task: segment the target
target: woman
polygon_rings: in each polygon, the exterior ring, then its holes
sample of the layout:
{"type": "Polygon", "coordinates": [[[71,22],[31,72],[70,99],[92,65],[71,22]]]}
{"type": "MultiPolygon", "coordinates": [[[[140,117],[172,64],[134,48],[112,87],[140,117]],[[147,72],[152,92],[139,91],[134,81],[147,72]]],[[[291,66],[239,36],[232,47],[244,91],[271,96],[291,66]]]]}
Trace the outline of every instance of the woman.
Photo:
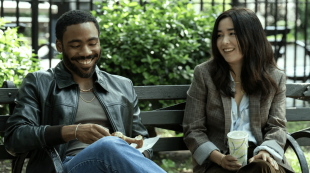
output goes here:
{"type": "Polygon", "coordinates": [[[286,78],[285,74],[278,69],[274,60],[272,48],[270,44],[267,40],[261,24],[255,13],[248,9],[244,8],[233,8],[219,15],[215,23],[212,36],[212,59],[195,67],[194,74],[194,78],[190,88],[187,93],[187,101],[183,123],[184,135],[184,140],[193,155],[194,172],[278,172],[294,172],[285,158],[283,148],[286,142],[286,125],[285,108],[286,78]],[[241,168],[241,164],[237,163],[237,159],[229,155],[229,151],[227,141],[227,134],[234,130],[239,130],[246,131],[249,135],[249,145],[248,152],[249,164],[241,168]]]}

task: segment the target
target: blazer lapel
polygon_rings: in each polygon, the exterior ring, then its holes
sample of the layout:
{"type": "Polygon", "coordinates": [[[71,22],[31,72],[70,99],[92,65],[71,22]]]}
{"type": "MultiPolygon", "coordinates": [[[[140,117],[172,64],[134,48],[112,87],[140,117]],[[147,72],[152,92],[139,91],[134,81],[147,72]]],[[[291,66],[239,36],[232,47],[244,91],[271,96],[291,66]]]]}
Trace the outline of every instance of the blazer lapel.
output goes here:
{"type": "Polygon", "coordinates": [[[257,142],[257,145],[259,145],[263,142],[262,141],[261,124],[260,106],[260,100],[261,96],[260,94],[258,95],[250,95],[249,98],[249,109],[250,123],[251,131],[255,138],[257,142]]]}
{"type": "Polygon", "coordinates": [[[224,141],[225,145],[227,141],[227,134],[229,133],[231,125],[231,99],[232,98],[228,97],[221,95],[224,110],[225,124],[225,128],[224,141]]]}

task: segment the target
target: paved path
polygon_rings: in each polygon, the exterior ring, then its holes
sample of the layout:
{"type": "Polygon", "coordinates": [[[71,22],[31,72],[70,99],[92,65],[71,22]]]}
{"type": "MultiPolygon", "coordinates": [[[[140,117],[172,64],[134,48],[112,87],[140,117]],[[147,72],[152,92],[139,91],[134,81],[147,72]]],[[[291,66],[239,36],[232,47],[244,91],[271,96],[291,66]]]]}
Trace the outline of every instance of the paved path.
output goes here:
{"type": "MultiPolygon", "coordinates": [[[[295,66],[294,59],[295,51],[294,44],[289,44],[291,45],[287,45],[286,58],[286,69],[284,69],[284,59],[284,55],[280,58],[279,58],[277,63],[280,69],[282,69],[286,71],[287,76],[294,76],[294,64],[295,66]]],[[[297,46],[296,57],[296,76],[304,76],[304,72],[306,72],[306,75],[309,75],[310,71],[310,58],[307,54],[306,58],[306,63],[304,60],[304,54],[305,52],[303,48],[299,46],[297,46]],[[305,62],[306,64],[305,68],[304,66],[305,62]]],[[[286,100],[286,106],[288,107],[308,107],[310,106],[309,102],[304,102],[299,100],[295,100],[295,106],[294,105],[294,99],[288,98],[286,100]]],[[[288,78],[287,83],[294,83],[294,81],[289,79],[288,78]]],[[[302,83],[302,81],[295,81],[295,83],[302,83]]],[[[310,81],[309,80],[304,83],[310,83],[310,81]]]]}

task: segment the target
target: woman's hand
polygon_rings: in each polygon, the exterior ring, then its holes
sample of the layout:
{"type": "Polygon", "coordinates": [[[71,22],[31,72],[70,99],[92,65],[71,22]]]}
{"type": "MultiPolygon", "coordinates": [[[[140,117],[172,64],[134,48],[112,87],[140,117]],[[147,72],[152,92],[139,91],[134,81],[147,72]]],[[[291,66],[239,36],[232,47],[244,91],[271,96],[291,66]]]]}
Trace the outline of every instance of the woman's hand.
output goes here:
{"type": "Polygon", "coordinates": [[[217,150],[213,150],[215,151],[212,151],[209,157],[209,161],[210,160],[215,163],[216,163],[222,167],[227,170],[236,171],[241,168],[242,165],[241,164],[237,162],[237,158],[234,157],[230,155],[224,155],[218,151],[217,150]]]}
{"type": "Polygon", "coordinates": [[[271,157],[270,153],[264,150],[260,150],[258,154],[254,156],[250,159],[249,158],[249,163],[250,163],[257,159],[261,159],[265,161],[267,161],[277,170],[279,170],[279,167],[276,161],[271,157]]]}
{"type": "Polygon", "coordinates": [[[240,169],[242,165],[241,164],[237,162],[237,158],[234,157],[230,155],[226,155],[222,158],[220,166],[222,166],[224,169],[232,171],[236,171],[240,169]]]}

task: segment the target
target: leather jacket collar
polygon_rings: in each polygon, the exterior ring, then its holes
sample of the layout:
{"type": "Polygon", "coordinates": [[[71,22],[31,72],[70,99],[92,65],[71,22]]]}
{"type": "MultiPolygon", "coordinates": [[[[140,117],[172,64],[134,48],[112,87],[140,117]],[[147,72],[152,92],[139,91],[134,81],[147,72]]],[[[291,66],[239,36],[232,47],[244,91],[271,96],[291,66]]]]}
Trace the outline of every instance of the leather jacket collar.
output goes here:
{"type": "MultiPolygon", "coordinates": [[[[57,86],[61,89],[77,84],[73,79],[71,72],[66,68],[63,61],[61,61],[55,68],[55,74],[57,86]]],[[[96,65],[94,75],[95,79],[95,83],[98,83],[101,87],[107,91],[109,91],[108,88],[104,75],[100,73],[100,69],[96,65]]]]}

